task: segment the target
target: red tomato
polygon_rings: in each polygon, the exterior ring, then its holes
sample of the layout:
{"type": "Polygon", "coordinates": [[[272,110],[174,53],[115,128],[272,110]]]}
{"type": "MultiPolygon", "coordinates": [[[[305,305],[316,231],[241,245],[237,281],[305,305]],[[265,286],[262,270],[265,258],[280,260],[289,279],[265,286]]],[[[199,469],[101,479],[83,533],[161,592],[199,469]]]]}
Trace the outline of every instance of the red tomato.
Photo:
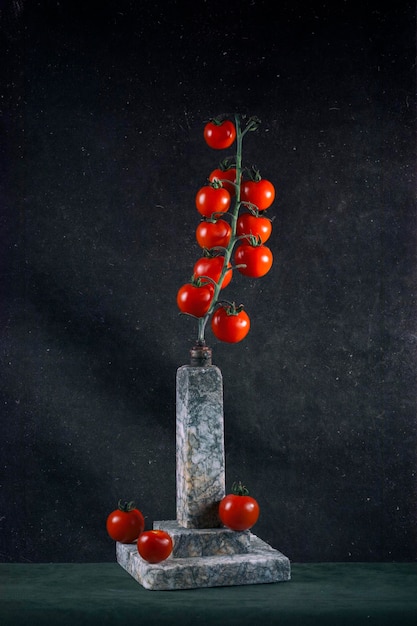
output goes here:
{"type": "Polygon", "coordinates": [[[265,275],[271,268],[273,261],[273,256],[271,251],[266,245],[253,245],[250,243],[245,243],[236,248],[234,259],[236,265],[244,264],[247,267],[241,267],[237,268],[240,273],[249,277],[260,277],[265,275]]]}
{"type": "Polygon", "coordinates": [[[226,248],[231,240],[232,228],[225,220],[220,219],[215,221],[203,221],[198,224],[196,231],[196,238],[199,245],[203,248],[209,249],[215,247],[221,247],[226,248]]]}
{"type": "Polygon", "coordinates": [[[260,212],[270,207],[275,198],[275,189],[273,185],[270,181],[261,178],[261,179],[252,181],[252,180],[243,182],[241,188],[241,201],[250,203],[256,206],[256,207],[260,212]]]}
{"type": "Polygon", "coordinates": [[[247,235],[251,235],[256,238],[260,238],[261,243],[265,243],[270,237],[272,230],[272,221],[266,217],[253,215],[250,213],[243,213],[238,218],[236,228],[236,233],[238,236],[247,235]]]}
{"type": "Polygon", "coordinates": [[[206,217],[210,218],[213,213],[221,213],[225,212],[229,209],[231,200],[229,191],[222,187],[217,187],[210,185],[205,185],[197,192],[195,200],[196,207],[200,214],[206,217]]]}
{"type": "Polygon", "coordinates": [[[123,504],[119,501],[118,508],[108,515],[106,523],[106,528],[109,535],[113,540],[123,543],[131,543],[135,541],[143,531],[145,526],[144,516],[139,510],[135,508],[133,502],[123,504]]]}
{"type": "Polygon", "coordinates": [[[259,517],[259,506],[257,502],[253,497],[249,496],[246,488],[240,484],[234,487],[231,493],[225,496],[221,501],[219,505],[219,516],[222,523],[229,528],[236,531],[242,531],[250,529],[257,521],[259,517]]]}
{"type": "Polygon", "coordinates": [[[229,306],[223,306],[217,309],[214,313],[211,320],[211,326],[213,334],[221,341],[229,343],[236,343],[244,339],[248,333],[250,328],[250,320],[242,306],[236,307],[233,305],[229,306]]]}
{"type": "MultiPolygon", "coordinates": [[[[223,256],[203,256],[195,264],[193,269],[195,277],[210,277],[216,284],[219,281],[224,265],[225,260],[223,256]]],[[[232,278],[232,269],[229,269],[225,274],[222,282],[221,289],[224,289],[230,282],[232,278]]],[[[231,268],[231,263],[227,266],[231,268]]]]}
{"type": "Polygon", "coordinates": [[[161,562],[169,557],[173,548],[173,541],[171,537],[167,532],[160,529],[145,531],[140,535],[137,541],[137,548],[141,557],[148,562],[153,564],[161,562]]]}
{"type": "Polygon", "coordinates": [[[198,317],[203,317],[208,311],[211,304],[214,291],[214,286],[208,283],[202,284],[197,281],[194,284],[193,282],[184,284],[177,292],[177,305],[181,312],[198,317]]]}
{"type": "Polygon", "coordinates": [[[234,124],[229,120],[222,121],[215,120],[211,120],[204,126],[204,138],[208,146],[214,149],[226,149],[232,145],[236,137],[236,129],[234,124]]]}
{"type": "Polygon", "coordinates": [[[224,170],[220,167],[211,172],[209,176],[209,181],[213,182],[217,181],[221,182],[222,186],[229,191],[232,198],[235,194],[236,190],[234,183],[236,182],[236,168],[224,169],[224,170]]]}

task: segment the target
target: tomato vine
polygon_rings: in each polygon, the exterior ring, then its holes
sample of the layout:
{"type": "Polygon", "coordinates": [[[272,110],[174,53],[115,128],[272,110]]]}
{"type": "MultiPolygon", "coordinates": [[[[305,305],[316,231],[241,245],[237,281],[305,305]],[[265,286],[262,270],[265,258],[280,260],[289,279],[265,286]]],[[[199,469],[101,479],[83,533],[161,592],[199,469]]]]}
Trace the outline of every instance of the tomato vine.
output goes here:
{"type": "Polygon", "coordinates": [[[217,221],[230,223],[230,231],[225,239],[220,241],[221,245],[214,245],[209,249],[204,248],[204,257],[208,257],[207,267],[210,267],[209,259],[219,259],[219,270],[215,276],[210,272],[202,275],[199,268],[204,266],[204,258],[200,259],[194,267],[194,272],[189,283],[179,288],[183,299],[188,298],[189,305],[187,310],[178,302],[181,312],[195,317],[198,321],[197,346],[205,347],[205,333],[208,321],[213,314],[222,307],[227,315],[216,315],[216,337],[223,341],[234,343],[241,340],[248,332],[250,323],[249,318],[246,333],[233,332],[230,316],[236,316],[236,324],[241,323],[243,305],[237,306],[219,299],[220,293],[230,282],[233,272],[236,268],[243,276],[258,277],[265,275],[272,265],[272,253],[265,243],[272,229],[272,220],[269,228],[264,224],[268,219],[264,214],[275,199],[275,188],[270,181],[262,178],[256,167],[245,168],[243,164],[243,140],[247,133],[257,130],[261,121],[255,116],[249,118],[236,114],[233,122],[228,119],[216,118],[207,123],[204,130],[204,137],[208,146],[215,149],[223,149],[236,142],[235,156],[222,161],[219,167],[211,172],[207,182],[196,194],[196,207],[202,218],[201,227],[197,229],[197,242],[201,245],[204,240],[201,235],[214,239],[216,235],[214,225],[217,221]],[[201,308],[202,293],[198,289],[207,289],[209,283],[211,291],[211,298],[208,306],[201,308]],[[227,324],[224,333],[218,325],[222,323],[227,324]],[[239,255],[234,254],[235,247],[239,244],[240,251],[239,255]],[[219,208],[217,197],[222,198],[223,205],[219,208]],[[250,269],[245,262],[246,258],[250,264],[250,269]],[[238,219],[246,215],[244,220],[238,219]]]}

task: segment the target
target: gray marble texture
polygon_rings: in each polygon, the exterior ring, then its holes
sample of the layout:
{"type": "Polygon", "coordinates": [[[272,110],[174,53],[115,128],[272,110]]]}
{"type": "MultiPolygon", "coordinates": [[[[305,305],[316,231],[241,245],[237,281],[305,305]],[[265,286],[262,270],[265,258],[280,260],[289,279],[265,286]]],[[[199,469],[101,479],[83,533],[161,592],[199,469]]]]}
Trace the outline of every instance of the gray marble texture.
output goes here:
{"type": "Polygon", "coordinates": [[[221,526],[218,516],[218,505],[225,493],[225,467],[223,405],[223,383],[221,371],[216,366],[196,367],[185,365],[177,369],[176,394],[176,478],[177,500],[177,522],[185,528],[213,528],[221,526]]]}
{"type": "Polygon", "coordinates": [[[136,544],[116,544],[116,555],[118,563],[138,582],[145,588],[151,590],[176,590],[209,587],[271,583],[287,581],[291,579],[291,572],[290,563],[287,557],[251,533],[249,551],[241,554],[178,558],[172,555],[163,562],[156,564],[150,564],[143,560],[138,553],[136,544]]]}
{"type": "Polygon", "coordinates": [[[153,528],[158,529],[162,529],[169,533],[173,540],[174,545],[172,554],[175,558],[198,557],[243,553],[247,553],[250,548],[250,531],[236,532],[226,528],[192,529],[186,529],[180,526],[177,521],[173,520],[167,521],[154,521],[153,528]]]}
{"type": "Polygon", "coordinates": [[[287,557],[248,531],[236,532],[222,526],[218,516],[218,504],[225,494],[225,467],[222,375],[217,366],[183,366],[177,370],[176,470],[177,490],[177,519],[169,521],[155,521],[152,527],[164,530],[170,534],[173,540],[173,551],[169,558],[158,564],[149,564],[139,555],[136,544],[116,544],[116,554],[118,563],[145,588],[152,590],[170,590],[280,582],[290,580],[290,563],[287,557]]]}

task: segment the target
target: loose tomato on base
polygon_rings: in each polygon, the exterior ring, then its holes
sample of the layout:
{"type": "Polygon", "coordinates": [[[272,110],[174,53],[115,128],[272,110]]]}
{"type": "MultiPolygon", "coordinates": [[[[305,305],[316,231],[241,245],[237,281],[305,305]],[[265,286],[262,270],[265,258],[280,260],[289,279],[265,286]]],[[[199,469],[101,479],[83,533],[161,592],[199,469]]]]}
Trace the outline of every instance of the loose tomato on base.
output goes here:
{"type": "Polygon", "coordinates": [[[113,540],[122,543],[133,543],[143,531],[145,526],[145,522],[143,514],[135,507],[133,502],[125,503],[119,501],[118,508],[108,515],[106,522],[106,528],[109,535],[113,540]]]}
{"type": "Polygon", "coordinates": [[[258,503],[254,498],[250,496],[247,488],[240,483],[235,483],[232,488],[232,492],[224,497],[219,504],[219,516],[222,523],[227,527],[235,531],[242,531],[250,529],[258,520],[260,511],[258,503]]]}
{"type": "Polygon", "coordinates": [[[214,313],[211,320],[211,325],[212,331],[216,338],[227,343],[237,343],[244,339],[248,333],[250,328],[250,318],[244,310],[242,305],[238,306],[231,304],[219,307],[214,313]]]}
{"type": "Polygon", "coordinates": [[[145,531],[137,538],[137,548],[138,552],[143,559],[152,564],[155,564],[165,560],[169,557],[173,549],[173,540],[169,534],[161,529],[155,529],[153,530],[145,531]]]}

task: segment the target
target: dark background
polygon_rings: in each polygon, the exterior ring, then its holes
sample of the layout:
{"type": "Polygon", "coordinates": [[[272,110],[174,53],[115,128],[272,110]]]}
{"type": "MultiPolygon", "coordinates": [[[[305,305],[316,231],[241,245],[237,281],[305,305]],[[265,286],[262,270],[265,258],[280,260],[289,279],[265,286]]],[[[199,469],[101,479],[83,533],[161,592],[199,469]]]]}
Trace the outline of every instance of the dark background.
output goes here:
{"type": "Polygon", "coordinates": [[[412,2],[393,3],[386,9],[376,2],[171,1],[27,2],[1,3],[1,342],[0,557],[2,561],[114,561],[114,545],[105,532],[105,519],[120,499],[134,499],[151,527],[153,520],[175,519],[175,369],[187,362],[197,329],[193,320],[179,316],[174,297],[200,254],[194,235],[198,220],[193,197],[223,155],[206,147],[202,134],[204,122],[220,113],[258,115],[263,125],[244,142],[244,163],[256,165],[276,186],[277,198],[269,213],[275,220],[270,246],[276,259],[270,273],[258,281],[234,277],[227,297],[243,303],[253,322],[247,340],[237,345],[219,344],[208,330],[207,339],[224,379],[226,462],[227,485],[241,478],[262,506],[255,532],[294,561],[415,561],[417,544],[415,325],[415,16],[412,2]]]}

